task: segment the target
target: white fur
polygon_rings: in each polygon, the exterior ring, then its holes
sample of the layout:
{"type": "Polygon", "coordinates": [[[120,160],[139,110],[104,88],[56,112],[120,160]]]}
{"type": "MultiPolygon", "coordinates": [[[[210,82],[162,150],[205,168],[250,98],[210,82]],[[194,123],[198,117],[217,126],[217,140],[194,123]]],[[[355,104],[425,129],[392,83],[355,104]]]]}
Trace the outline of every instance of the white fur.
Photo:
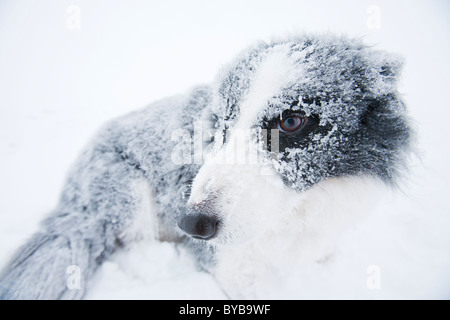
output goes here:
{"type": "Polygon", "coordinates": [[[160,235],[159,224],[158,220],[154,194],[149,183],[146,179],[143,178],[133,181],[132,188],[134,189],[136,205],[137,207],[135,213],[136,214],[130,225],[124,231],[121,236],[122,240],[127,243],[133,241],[155,239],[159,239],[160,235]]]}
{"type": "Polygon", "coordinates": [[[222,222],[217,237],[209,241],[217,250],[218,263],[215,273],[218,280],[232,297],[253,297],[266,274],[296,262],[321,261],[332,253],[334,243],[342,230],[371,209],[383,185],[378,179],[366,176],[328,179],[317,184],[307,191],[300,193],[286,186],[267,158],[256,162],[248,161],[256,154],[264,154],[262,147],[253,137],[250,129],[260,115],[268,100],[279,93],[281,89],[290,81],[296,79],[301,71],[295,65],[293,58],[288,56],[286,47],[277,46],[265,58],[252,81],[247,95],[241,105],[240,115],[225,144],[216,146],[214,152],[208,156],[193,183],[189,204],[196,205],[211,200],[214,206],[215,213],[222,222]]]}
{"type": "Polygon", "coordinates": [[[277,95],[283,87],[299,78],[299,74],[301,74],[300,65],[295,63],[294,59],[288,55],[288,47],[285,45],[277,45],[267,55],[255,75],[251,82],[250,89],[245,99],[242,103],[241,110],[241,114],[236,124],[235,129],[247,129],[253,124],[261,110],[266,104],[269,99],[277,95]]]}
{"type": "MultiPolygon", "coordinates": [[[[268,220],[274,224],[269,224],[252,238],[243,243],[217,246],[218,262],[215,275],[227,293],[234,297],[258,298],[258,292],[265,292],[261,286],[268,285],[266,279],[275,279],[274,274],[283,274],[283,269],[298,265],[326,260],[332,253],[339,236],[345,228],[352,226],[356,221],[366,216],[374,206],[385,188],[383,184],[376,178],[362,177],[353,177],[326,180],[318,184],[303,194],[298,194],[291,199],[290,208],[281,205],[278,211],[267,210],[259,212],[260,216],[254,217],[264,221],[268,220]]],[[[283,197],[293,197],[289,190],[282,190],[272,196],[264,194],[260,197],[267,197],[275,203],[283,203],[283,197]]],[[[226,220],[237,222],[240,218],[226,220]]]]}

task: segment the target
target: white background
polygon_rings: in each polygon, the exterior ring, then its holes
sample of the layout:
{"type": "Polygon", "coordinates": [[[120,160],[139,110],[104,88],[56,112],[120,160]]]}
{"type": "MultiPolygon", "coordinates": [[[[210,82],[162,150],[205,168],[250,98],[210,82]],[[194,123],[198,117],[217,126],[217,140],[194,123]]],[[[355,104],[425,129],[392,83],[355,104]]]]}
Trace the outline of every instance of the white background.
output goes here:
{"type": "MultiPolygon", "coordinates": [[[[252,42],[305,32],[331,32],[359,37],[379,48],[402,55],[406,62],[400,87],[418,131],[417,145],[422,161],[416,161],[412,171],[410,185],[404,193],[387,200],[370,220],[343,240],[344,245],[338,260],[326,270],[313,269],[300,283],[277,291],[268,297],[297,298],[450,298],[450,282],[447,273],[450,266],[449,145],[450,25],[448,21],[450,5],[447,1],[303,1],[299,0],[255,1],[195,1],[39,0],[0,0],[0,265],[4,264],[16,248],[35,230],[43,216],[55,206],[67,171],[82,147],[105,121],[170,95],[184,93],[194,85],[211,82],[221,67],[252,42]],[[382,289],[369,290],[366,285],[368,265],[380,266],[382,289]],[[79,28],[74,28],[72,5],[80,12],[79,28]],[[369,24],[374,17],[373,4],[379,12],[379,25],[369,24]]],[[[222,294],[210,277],[195,271],[188,257],[179,257],[170,244],[157,247],[148,244],[123,254],[102,268],[91,292],[90,298],[223,298],[222,294]]]]}

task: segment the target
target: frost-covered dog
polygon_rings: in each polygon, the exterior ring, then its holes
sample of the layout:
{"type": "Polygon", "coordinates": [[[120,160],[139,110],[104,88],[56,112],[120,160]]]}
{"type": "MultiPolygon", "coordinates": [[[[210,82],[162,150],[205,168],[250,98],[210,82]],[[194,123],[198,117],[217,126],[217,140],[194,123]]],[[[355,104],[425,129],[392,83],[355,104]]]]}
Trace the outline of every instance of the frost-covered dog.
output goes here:
{"type": "Polygon", "coordinates": [[[190,248],[202,267],[211,272],[231,297],[253,297],[258,287],[279,265],[299,261],[318,261],[330,254],[335,237],[347,224],[366,210],[372,191],[380,185],[395,185],[403,166],[411,135],[404,106],[396,87],[400,64],[398,59],[351,39],[331,36],[304,36],[268,44],[261,43],[245,51],[221,73],[215,85],[197,88],[188,95],[163,100],[107,124],[85,150],[69,174],[59,204],[43,223],[40,232],[32,236],[2,272],[0,283],[0,297],[4,299],[82,298],[88,281],[102,262],[118,249],[143,238],[183,243],[190,248]],[[77,266],[82,284],[76,290],[67,285],[67,269],[72,266],[77,266]]]}

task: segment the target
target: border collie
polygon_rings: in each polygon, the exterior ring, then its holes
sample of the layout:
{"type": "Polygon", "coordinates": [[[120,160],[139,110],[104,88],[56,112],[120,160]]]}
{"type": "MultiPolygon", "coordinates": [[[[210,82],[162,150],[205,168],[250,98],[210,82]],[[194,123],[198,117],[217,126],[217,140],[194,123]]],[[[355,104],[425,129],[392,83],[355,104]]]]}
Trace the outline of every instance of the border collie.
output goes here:
{"type": "Polygon", "coordinates": [[[215,84],[194,89],[190,94],[163,100],[106,124],[82,153],[69,174],[58,205],[42,223],[41,229],[20,248],[0,275],[0,298],[5,299],[76,299],[84,297],[86,284],[102,262],[116,250],[142,238],[184,243],[198,259],[200,266],[212,273],[229,296],[235,298],[252,298],[267,274],[282,264],[325,260],[332,251],[337,236],[353,221],[364,214],[372,204],[379,187],[395,186],[404,169],[412,134],[404,105],[396,84],[401,67],[399,58],[374,49],[357,40],[329,35],[306,35],[270,43],[259,43],[244,51],[220,73],[215,84]],[[74,291],[67,286],[67,269],[76,265],[80,273],[81,287],[74,291]]]}

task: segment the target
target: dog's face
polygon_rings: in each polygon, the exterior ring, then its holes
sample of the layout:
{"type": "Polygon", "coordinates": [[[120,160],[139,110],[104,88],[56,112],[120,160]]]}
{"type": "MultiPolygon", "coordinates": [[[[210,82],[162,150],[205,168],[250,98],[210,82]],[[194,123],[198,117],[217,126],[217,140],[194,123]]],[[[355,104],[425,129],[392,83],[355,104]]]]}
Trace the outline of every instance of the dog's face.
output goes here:
{"type": "Polygon", "coordinates": [[[405,111],[396,89],[396,79],[400,66],[398,61],[352,40],[330,37],[307,37],[290,41],[258,46],[242,55],[221,78],[212,110],[216,132],[213,147],[194,181],[188,204],[188,212],[180,221],[179,226],[187,233],[195,238],[220,243],[244,241],[262,233],[277,229],[280,223],[288,221],[292,215],[298,214],[302,196],[327,181],[352,177],[371,176],[389,183],[394,181],[409,139],[409,131],[405,116],[405,111]]]}

